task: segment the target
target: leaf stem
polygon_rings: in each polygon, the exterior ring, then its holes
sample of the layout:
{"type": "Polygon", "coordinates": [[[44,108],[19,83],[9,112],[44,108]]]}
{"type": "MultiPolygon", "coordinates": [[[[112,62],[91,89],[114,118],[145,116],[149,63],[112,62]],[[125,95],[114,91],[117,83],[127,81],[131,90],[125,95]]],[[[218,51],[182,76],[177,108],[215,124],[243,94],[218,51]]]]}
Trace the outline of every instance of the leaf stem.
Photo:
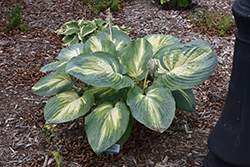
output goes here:
{"type": "Polygon", "coordinates": [[[123,97],[119,100],[124,103],[126,102],[124,98],[123,97]]]}
{"type": "Polygon", "coordinates": [[[148,84],[147,83],[147,79],[149,70],[147,70],[146,76],[144,80],[143,87],[143,91],[145,94],[145,89],[147,88],[148,84]]]}
{"type": "Polygon", "coordinates": [[[77,82],[75,82],[76,85],[80,87],[84,90],[86,90],[86,88],[77,82]]]}

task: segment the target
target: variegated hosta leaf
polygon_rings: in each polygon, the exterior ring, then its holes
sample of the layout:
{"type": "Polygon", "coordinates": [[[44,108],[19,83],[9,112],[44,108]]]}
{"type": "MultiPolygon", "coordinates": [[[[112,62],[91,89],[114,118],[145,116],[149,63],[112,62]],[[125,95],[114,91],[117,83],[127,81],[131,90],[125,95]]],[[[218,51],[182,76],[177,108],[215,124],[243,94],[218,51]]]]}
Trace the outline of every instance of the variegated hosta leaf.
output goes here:
{"type": "Polygon", "coordinates": [[[85,54],[72,58],[66,67],[66,71],[70,74],[83,81],[84,82],[93,86],[100,87],[110,87],[114,89],[119,89],[127,87],[132,87],[134,86],[134,82],[129,77],[121,75],[121,66],[117,57],[108,53],[104,52],[95,52],[93,53],[85,54]]]}
{"type": "Polygon", "coordinates": [[[70,21],[68,22],[67,22],[61,26],[65,27],[63,28],[73,28],[78,27],[78,22],[76,21],[70,21]]]}
{"type": "Polygon", "coordinates": [[[171,91],[181,89],[188,89],[193,87],[199,84],[208,78],[212,74],[216,67],[217,63],[217,57],[215,52],[210,44],[204,41],[200,40],[196,40],[187,44],[172,46],[160,49],[155,56],[160,58],[160,63],[161,67],[168,71],[164,74],[158,77],[157,82],[160,82],[169,88],[171,91]]]}
{"type": "Polygon", "coordinates": [[[76,26],[81,27],[85,25],[83,24],[86,24],[85,20],[83,19],[85,18],[82,19],[78,21],[78,25],[76,26]]]}
{"type": "Polygon", "coordinates": [[[88,112],[92,106],[94,101],[94,96],[90,92],[86,92],[81,96],[75,91],[66,91],[56,96],[51,98],[47,103],[44,110],[44,116],[46,120],[47,121],[53,123],[61,123],[70,121],[82,116],[88,112]]]}
{"type": "Polygon", "coordinates": [[[75,44],[73,44],[63,49],[62,49],[57,58],[58,60],[63,61],[68,61],[73,57],[75,57],[81,54],[82,52],[83,54],[83,49],[84,45],[79,43],[75,44]]]}
{"type": "Polygon", "coordinates": [[[122,136],[126,130],[129,122],[130,113],[129,110],[125,104],[121,102],[117,102],[114,107],[112,102],[108,102],[100,105],[91,112],[85,119],[85,127],[89,143],[96,154],[98,155],[105,150],[117,142],[122,136]]]}
{"type": "Polygon", "coordinates": [[[183,89],[185,90],[180,89],[179,90],[173,91],[172,90],[172,94],[175,100],[176,104],[176,106],[180,109],[184,111],[191,112],[193,112],[194,111],[196,107],[196,103],[194,95],[192,91],[192,89],[183,89]]]}
{"type": "Polygon", "coordinates": [[[85,36],[91,33],[96,30],[97,26],[96,28],[96,25],[94,21],[88,21],[84,23],[83,24],[80,28],[80,33],[78,35],[79,39],[82,40],[83,40],[85,36]]]}
{"type": "MultiPolygon", "coordinates": [[[[115,44],[116,48],[117,51],[121,50],[121,49],[131,43],[129,36],[120,30],[112,30],[112,42],[115,44]]],[[[96,37],[101,40],[103,40],[107,39],[111,41],[110,35],[110,31],[109,30],[105,30],[101,32],[96,36],[96,37]]]]}
{"type": "Polygon", "coordinates": [[[103,20],[99,19],[95,19],[94,21],[97,26],[101,26],[105,23],[107,23],[103,20]]]}
{"type": "Polygon", "coordinates": [[[152,45],[146,40],[143,38],[141,38],[136,40],[127,46],[123,53],[121,57],[121,63],[127,72],[127,73],[130,77],[134,78],[138,81],[143,79],[146,75],[147,72],[148,62],[153,55],[152,49],[152,45]]]}
{"type": "Polygon", "coordinates": [[[175,37],[169,35],[155,34],[150,34],[152,35],[148,35],[143,38],[147,39],[150,42],[153,47],[153,53],[155,53],[161,48],[164,46],[168,46],[180,43],[178,39],[175,37]]]}
{"type": "Polygon", "coordinates": [[[147,88],[146,93],[144,96],[142,89],[140,87],[136,86],[133,88],[129,90],[127,98],[127,103],[131,110],[131,112],[134,118],[138,121],[143,124],[150,129],[160,132],[164,132],[171,124],[175,114],[175,102],[173,97],[170,91],[165,87],[153,84],[153,85],[147,88]]]}
{"type": "Polygon", "coordinates": [[[89,25],[81,27],[80,32],[78,35],[78,36],[80,40],[83,40],[84,37],[89,34],[93,32],[96,28],[97,27],[93,27],[89,25]]]}
{"type": "Polygon", "coordinates": [[[68,35],[77,34],[81,31],[79,30],[81,29],[77,28],[73,27],[75,28],[70,28],[65,30],[64,35],[68,35]]]}
{"type": "Polygon", "coordinates": [[[119,26],[118,29],[124,31],[122,32],[127,33],[132,30],[134,30],[130,27],[122,26],[119,26]]]}
{"type": "Polygon", "coordinates": [[[53,32],[56,33],[58,35],[64,34],[65,29],[59,29],[53,32]]]}
{"type": "MultiPolygon", "coordinates": [[[[155,54],[154,53],[152,60],[153,58],[156,62],[157,60],[158,67],[156,75],[157,78],[159,73],[159,75],[160,75],[168,73],[169,71],[165,66],[163,69],[162,64],[164,63],[160,63],[160,59],[162,55],[167,56],[165,55],[169,52],[167,52],[169,48],[170,47],[176,47],[180,45],[180,46],[184,46],[183,45],[182,43],[176,43],[174,46],[164,46],[157,50],[155,54]]],[[[178,52],[178,50],[177,50],[175,54],[179,53],[178,52]]]]}
{"type": "Polygon", "coordinates": [[[117,144],[119,144],[121,146],[126,142],[130,135],[132,130],[133,124],[134,122],[133,117],[134,116],[130,115],[129,122],[126,130],[122,136],[116,143],[117,144]]]}
{"type": "Polygon", "coordinates": [[[95,36],[93,36],[87,40],[84,46],[84,53],[88,53],[100,51],[105,52],[107,52],[113,55],[117,56],[116,48],[115,47],[114,43],[110,42],[112,41],[106,40],[101,40],[95,36]]]}
{"type": "MultiPolygon", "coordinates": [[[[121,58],[126,48],[125,46],[124,48],[123,48],[117,52],[117,55],[120,63],[121,65],[121,58]]],[[[123,69],[122,74],[126,74],[126,69],[125,68],[121,68],[123,69]]]]}
{"type": "Polygon", "coordinates": [[[65,41],[61,44],[64,46],[70,45],[70,44],[73,40],[76,35],[74,34],[70,35],[65,36],[62,40],[65,41]]]}
{"type": "Polygon", "coordinates": [[[67,35],[61,40],[65,41],[61,44],[64,46],[68,46],[79,42],[79,39],[77,34],[70,34],[72,35],[67,35]]]}
{"type": "Polygon", "coordinates": [[[70,90],[74,83],[74,82],[71,76],[63,71],[58,71],[56,72],[55,72],[48,74],[36,83],[32,88],[32,92],[38,95],[45,96],[49,96],[54,95],[60,93],[64,91],[70,90]]]}
{"type": "Polygon", "coordinates": [[[85,90],[91,92],[94,96],[95,97],[95,101],[103,102],[106,101],[116,101],[123,97],[127,91],[126,90],[125,88],[117,90],[112,88],[106,87],[97,87],[89,86],[87,90],[85,90]]]}
{"type": "Polygon", "coordinates": [[[69,62],[67,61],[55,61],[57,62],[53,62],[51,63],[46,65],[40,69],[41,72],[54,71],[61,71],[65,70],[66,64],[69,62]]]}

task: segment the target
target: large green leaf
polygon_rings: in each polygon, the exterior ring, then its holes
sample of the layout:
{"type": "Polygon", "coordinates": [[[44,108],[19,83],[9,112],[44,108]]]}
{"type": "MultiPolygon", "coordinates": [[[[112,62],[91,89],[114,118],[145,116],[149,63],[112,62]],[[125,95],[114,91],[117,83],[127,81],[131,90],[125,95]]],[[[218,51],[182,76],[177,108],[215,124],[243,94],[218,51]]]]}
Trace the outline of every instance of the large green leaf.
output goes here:
{"type": "MultiPolygon", "coordinates": [[[[131,43],[129,36],[120,30],[112,30],[112,42],[115,44],[116,48],[117,51],[121,50],[121,49],[131,43]]],[[[96,36],[96,37],[101,40],[105,40],[106,39],[111,40],[110,36],[110,32],[109,30],[105,30],[101,32],[96,36]]]]}
{"type": "Polygon", "coordinates": [[[164,46],[168,46],[180,43],[178,39],[178,38],[168,35],[156,34],[150,34],[152,35],[148,35],[143,38],[147,39],[150,42],[153,47],[153,53],[155,53],[161,48],[164,46]]]}
{"type": "Polygon", "coordinates": [[[125,104],[121,102],[117,102],[114,107],[112,102],[108,102],[100,105],[91,112],[85,119],[85,127],[89,143],[96,154],[98,155],[105,150],[114,144],[122,137],[126,130],[129,122],[130,113],[129,110],[125,104]]]}
{"type": "Polygon", "coordinates": [[[51,98],[47,103],[44,110],[44,116],[46,120],[47,121],[53,123],[61,123],[70,121],[82,116],[88,112],[92,106],[94,101],[94,96],[90,92],[86,92],[81,96],[75,91],[66,91],[56,96],[51,98]]]}
{"type": "Polygon", "coordinates": [[[97,51],[107,52],[113,55],[117,56],[117,53],[115,45],[110,41],[106,39],[107,40],[101,40],[95,36],[92,36],[92,37],[88,39],[85,43],[84,48],[84,53],[99,52],[97,51]]]}
{"type": "Polygon", "coordinates": [[[74,82],[71,76],[63,71],[58,71],[56,72],[50,73],[48,74],[36,83],[32,88],[32,92],[38,95],[45,96],[49,96],[54,95],[60,93],[64,91],[70,90],[74,83],[74,82]]]}
{"type": "Polygon", "coordinates": [[[192,89],[183,89],[185,90],[180,89],[179,90],[173,91],[172,90],[172,94],[175,100],[176,104],[176,106],[180,109],[184,111],[191,112],[193,112],[194,111],[196,107],[196,103],[194,93],[193,95],[192,89]]]}
{"type": "Polygon", "coordinates": [[[82,52],[83,54],[83,49],[84,45],[79,43],[75,44],[73,44],[63,49],[62,49],[57,58],[58,60],[63,61],[68,61],[73,57],[75,57],[81,54],[82,52]]]}
{"type": "Polygon", "coordinates": [[[140,87],[136,86],[128,92],[127,103],[131,110],[131,112],[134,118],[138,121],[143,124],[150,129],[160,132],[164,132],[171,124],[175,114],[175,102],[173,97],[170,91],[165,87],[154,84],[153,85],[148,88],[147,87],[146,94],[144,95],[142,90],[140,87]]]}
{"type": "Polygon", "coordinates": [[[69,62],[67,61],[55,61],[57,62],[53,62],[51,63],[46,65],[40,69],[41,72],[54,71],[61,71],[65,70],[66,64],[69,62]]]}
{"type": "Polygon", "coordinates": [[[186,44],[178,45],[174,46],[170,46],[162,48],[155,54],[155,57],[160,59],[160,64],[162,68],[166,70],[165,74],[159,76],[156,82],[160,82],[169,88],[171,91],[181,89],[188,89],[193,87],[199,84],[208,78],[212,74],[215,69],[217,65],[217,57],[215,52],[210,44],[204,41],[200,40],[196,40],[186,44]]]}
{"type": "Polygon", "coordinates": [[[87,90],[85,90],[91,92],[94,96],[95,97],[95,101],[103,102],[106,101],[116,101],[120,99],[120,98],[124,96],[124,94],[128,91],[125,88],[116,90],[116,89],[111,88],[107,87],[97,87],[89,86],[87,90]]]}
{"type": "Polygon", "coordinates": [[[78,56],[71,59],[69,63],[67,64],[66,69],[67,72],[72,75],[86,83],[97,87],[110,87],[114,89],[119,89],[127,87],[133,87],[134,83],[130,78],[121,74],[120,74],[122,70],[118,58],[115,56],[105,52],[93,52],[95,53],[83,54],[78,56]]]}
{"type": "Polygon", "coordinates": [[[152,49],[152,45],[146,40],[143,38],[142,38],[135,40],[135,41],[128,45],[124,51],[121,56],[121,63],[124,67],[130,77],[134,78],[138,81],[139,80],[141,80],[145,77],[147,72],[148,62],[153,55],[152,49]]]}

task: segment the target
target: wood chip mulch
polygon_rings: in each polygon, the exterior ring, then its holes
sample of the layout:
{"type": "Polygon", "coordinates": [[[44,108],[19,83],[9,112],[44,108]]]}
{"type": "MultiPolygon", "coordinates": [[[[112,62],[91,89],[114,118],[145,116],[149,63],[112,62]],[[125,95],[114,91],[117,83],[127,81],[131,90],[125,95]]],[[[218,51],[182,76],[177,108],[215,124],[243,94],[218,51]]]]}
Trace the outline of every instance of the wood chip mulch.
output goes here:
{"type": "MultiPolygon", "coordinates": [[[[115,24],[128,26],[134,28],[129,34],[132,40],[142,37],[148,34],[157,33],[172,35],[180,39],[184,43],[197,39],[205,40],[213,46],[218,56],[218,65],[213,75],[201,84],[193,88],[194,93],[196,97],[197,107],[194,113],[188,113],[178,110],[171,126],[168,130],[160,134],[152,131],[140,124],[134,127],[131,135],[127,142],[122,146],[119,154],[114,154],[113,158],[109,155],[102,153],[98,156],[93,152],[87,141],[83,118],[63,124],[58,125],[57,140],[62,158],[61,166],[70,167],[108,166],[135,167],[154,166],[169,167],[202,167],[202,162],[208,151],[207,140],[209,134],[217,122],[225,100],[230,78],[235,38],[231,31],[224,36],[219,36],[214,32],[208,32],[193,26],[186,18],[194,13],[195,8],[202,10],[206,9],[210,11],[222,8],[231,11],[233,0],[226,1],[222,0],[209,1],[193,0],[196,4],[186,10],[162,9],[156,1],[146,0],[131,0],[123,3],[120,10],[113,13],[115,24]]],[[[57,166],[51,151],[56,151],[55,145],[51,142],[47,142],[47,138],[43,129],[45,122],[43,115],[43,109],[48,99],[47,97],[37,96],[31,92],[31,87],[46,74],[38,71],[43,66],[54,61],[61,49],[64,48],[61,44],[62,37],[55,35],[52,31],[59,29],[62,24],[68,21],[83,19],[92,20],[97,16],[102,17],[104,12],[96,14],[90,12],[92,6],[80,0],[9,0],[0,2],[0,27],[3,27],[2,21],[6,19],[4,10],[15,6],[16,2],[22,4],[23,23],[28,23],[29,32],[23,32],[13,29],[8,32],[0,31],[0,118],[0,166],[11,167],[17,166],[22,167],[57,166]]]]}

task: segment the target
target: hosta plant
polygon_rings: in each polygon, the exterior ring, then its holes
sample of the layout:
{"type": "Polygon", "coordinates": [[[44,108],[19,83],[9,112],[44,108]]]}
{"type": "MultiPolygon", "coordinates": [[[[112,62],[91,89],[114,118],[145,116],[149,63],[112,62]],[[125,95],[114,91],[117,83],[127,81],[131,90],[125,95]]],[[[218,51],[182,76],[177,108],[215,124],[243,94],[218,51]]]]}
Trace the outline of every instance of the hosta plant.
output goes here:
{"type": "MultiPolygon", "coordinates": [[[[58,35],[64,35],[63,39],[61,40],[65,41],[62,43],[62,45],[67,46],[77,43],[85,43],[91,36],[95,36],[96,35],[105,29],[106,29],[109,27],[109,23],[106,21],[100,19],[96,19],[92,21],[86,21],[83,19],[82,19],[78,21],[71,21],[67,22],[62,25],[63,28],[57,30],[54,32],[58,35]]],[[[113,23],[113,28],[120,30],[118,29],[120,29],[124,31],[125,32],[127,32],[131,30],[130,28],[115,26],[113,23]]]]}
{"type": "Polygon", "coordinates": [[[89,143],[96,154],[99,154],[115,144],[123,144],[127,139],[130,134],[132,127],[134,121],[138,121],[150,129],[159,132],[163,132],[169,127],[173,120],[175,113],[176,106],[184,111],[193,112],[195,109],[195,99],[191,88],[201,83],[211,75],[216,67],[217,61],[217,57],[211,45],[204,41],[200,40],[195,40],[189,43],[185,44],[180,43],[178,39],[172,36],[166,35],[149,35],[131,42],[130,38],[123,32],[119,30],[112,30],[112,34],[108,29],[88,39],[85,44],[74,44],[62,50],[57,57],[58,61],[49,64],[43,67],[40,71],[52,71],[34,85],[31,90],[36,94],[43,96],[50,96],[55,95],[47,103],[44,109],[44,115],[47,122],[54,123],[61,123],[73,120],[81,116],[85,116],[85,128],[89,143]],[[81,92],[79,88],[83,89],[81,92]]]}

